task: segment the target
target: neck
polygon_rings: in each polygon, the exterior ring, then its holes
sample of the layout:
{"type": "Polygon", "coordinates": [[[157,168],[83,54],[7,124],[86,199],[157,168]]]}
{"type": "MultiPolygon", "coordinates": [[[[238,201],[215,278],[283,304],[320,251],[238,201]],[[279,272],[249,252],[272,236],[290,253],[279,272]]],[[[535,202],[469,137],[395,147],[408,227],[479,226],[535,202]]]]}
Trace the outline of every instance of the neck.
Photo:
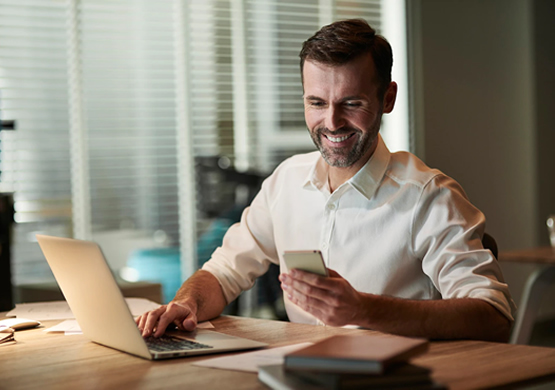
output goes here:
{"type": "Polygon", "coordinates": [[[349,167],[336,167],[330,166],[328,173],[328,180],[330,189],[330,193],[333,193],[336,189],[355,175],[368,161],[375,151],[377,147],[378,143],[378,136],[375,141],[368,151],[364,156],[349,167]]]}

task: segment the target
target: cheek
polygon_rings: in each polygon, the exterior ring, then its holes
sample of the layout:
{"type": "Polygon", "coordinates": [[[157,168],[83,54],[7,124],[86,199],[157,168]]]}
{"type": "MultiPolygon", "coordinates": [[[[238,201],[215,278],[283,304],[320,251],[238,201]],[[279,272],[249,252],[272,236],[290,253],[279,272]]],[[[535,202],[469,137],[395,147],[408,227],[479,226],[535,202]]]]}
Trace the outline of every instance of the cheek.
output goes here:
{"type": "Polygon", "coordinates": [[[305,120],[306,124],[309,129],[313,129],[320,121],[318,113],[313,111],[307,110],[305,110],[305,120]]]}
{"type": "Polygon", "coordinates": [[[373,114],[369,113],[362,113],[352,118],[352,122],[357,128],[362,129],[368,128],[368,127],[373,125],[375,123],[377,116],[373,114]]]}

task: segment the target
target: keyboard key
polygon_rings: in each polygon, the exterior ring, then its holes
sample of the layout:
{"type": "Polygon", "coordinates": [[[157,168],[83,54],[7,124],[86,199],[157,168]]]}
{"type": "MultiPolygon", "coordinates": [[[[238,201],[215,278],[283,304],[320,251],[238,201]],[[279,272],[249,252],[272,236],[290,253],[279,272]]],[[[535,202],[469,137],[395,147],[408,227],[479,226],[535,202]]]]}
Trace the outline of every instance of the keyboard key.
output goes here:
{"type": "Polygon", "coordinates": [[[207,345],[200,343],[188,340],[181,339],[170,336],[164,335],[158,338],[152,337],[145,338],[145,340],[149,349],[157,352],[161,352],[183,350],[192,350],[199,349],[212,348],[212,346],[207,345]]]}

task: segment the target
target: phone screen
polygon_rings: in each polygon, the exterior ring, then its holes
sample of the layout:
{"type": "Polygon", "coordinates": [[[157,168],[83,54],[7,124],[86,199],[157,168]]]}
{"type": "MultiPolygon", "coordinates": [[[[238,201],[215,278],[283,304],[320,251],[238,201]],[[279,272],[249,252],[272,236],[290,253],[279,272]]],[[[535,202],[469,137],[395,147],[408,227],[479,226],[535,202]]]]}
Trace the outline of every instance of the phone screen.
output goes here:
{"type": "Polygon", "coordinates": [[[305,251],[285,251],[283,255],[285,263],[288,269],[297,269],[313,273],[324,276],[328,276],[327,268],[325,266],[321,252],[318,250],[307,250],[305,251]]]}

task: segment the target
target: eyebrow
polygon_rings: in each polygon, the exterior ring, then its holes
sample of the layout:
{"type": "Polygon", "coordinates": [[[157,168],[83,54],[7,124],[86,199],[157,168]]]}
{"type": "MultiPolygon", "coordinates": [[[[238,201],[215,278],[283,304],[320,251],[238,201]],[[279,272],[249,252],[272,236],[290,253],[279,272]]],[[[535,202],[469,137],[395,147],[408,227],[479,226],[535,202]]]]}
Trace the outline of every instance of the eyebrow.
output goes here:
{"type": "Polygon", "coordinates": [[[308,95],[310,96],[304,96],[302,97],[306,100],[325,100],[321,98],[313,95],[308,95]]]}
{"type": "MultiPolygon", "coordinates": [[[[343,102],[351,100],[364,100],[364,97],[355,95],[351,95],[353,96],[348,96],[340,99],[340,102],[343,102]]],[[[303,98],[306,100],[318,100],[322,101],[325,100],[317,96],[311,95],[307,96],[303,96],[303,98]]]]}

